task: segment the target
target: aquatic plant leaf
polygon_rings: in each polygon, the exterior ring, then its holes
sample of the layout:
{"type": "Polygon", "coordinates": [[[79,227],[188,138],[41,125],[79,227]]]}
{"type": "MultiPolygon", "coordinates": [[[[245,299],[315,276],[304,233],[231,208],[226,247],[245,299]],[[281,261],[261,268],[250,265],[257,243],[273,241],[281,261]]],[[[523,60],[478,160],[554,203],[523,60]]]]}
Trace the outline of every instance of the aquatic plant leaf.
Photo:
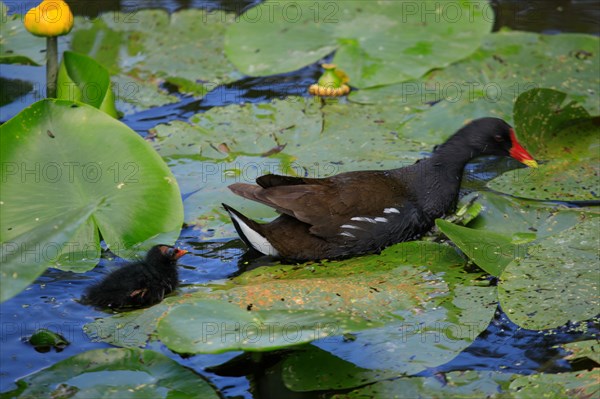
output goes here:
{"type": "Polygon", "coordinates": [[[322,390],[331,390],[346,389],[366,384],[373,381],[378,381],[398,377],[399,373],[392,370],[365,369],[357,366],[350,362],[339,358],[326,351],[312,345],[309,345],[290,354],[283,362],[281,366],[281,372],[286,388],[296,392],[304,392],[322,390]]]}
{"type": "Polygon", "coordinates": [[[218,353],[237,350],[254,351],[267,351],[294,346],[350,331],[357,331],[377,325],[378,323],[332,311],[288,310],[266,310],[250,311],[229,303],[223,300],[209,300],[205,299],[175,307],[159,320],[157,332],[162,342],[175,352],[186,353],[218,353]]]}
{"type": "Polygon", "coordinates": [[[487,397],[498,397],[498,393],[507,389],[510,382],[510,374],[491,371],[478,371],[468,370],[466,371],[443,373],[444,377],[443,381],[436,377],[408,377],[398,376],[392,379],[384,380],[358,388],[347,393],[341,393],[333,395],[333,399],[393,398],[402,393],[401,397],[412,398],[434,398],[451,397],[467,399],[477,399],[487,397]]]}
{"type": "MultiPolygon", "coordinates": [[[[59,211],[58,216],[50,217],[42,222],[30,218],[28,225],[30,229],[23,231],[17,235],[7,235],[4,231],[10,232],[16,227],[12,225],[13,219],[8,216],[4,220],[4,197],[3,193],[0,208],[3,219],[0,253],[0,303],[16,295],[23,290],[45,271],[48,266],[59,263],[66,255],[67,259],[76,255],[69,253],[69,248],[73,249],[78,243],[88,244],[83,254],[77,255],[100,257],[99,245],[92,246],[85,242],[76,242],[78,236],[93,212],[97,210],[99,203],[94,203],[78,208],[71,208],[68,214],[59,211]]],[[[87,268],[92,268],[95,264],[91,264],[87,268]]]]}
{"type": "Polygon", "coordinates": [[[6,393],[6,397],[17,398],[54,398],[63,397],[100,398],[133,398],[166,397],[170,398],[199,397],[210,399],[216,399],[220,397],[210,384],[193,371],[179,364],[160,353],[149,350],[114,348],[87,351],[63,360],[47,368],[30,375],[16,382],[19,388],[6,393]]]}
{"type": "Polygon", "coordinates": [[[177,97],[170,95],[162,85],[166,83],[177,87],[179,91],[192,94],[200,97],[221,84],[237,80],[242,76],[226,58],[223,52],[224,29],[234,21],[234,15],[215,10],[186,9],[169,14],[166,10],[139,10],[134,13],[104,13],[92,21],[86,20],[76,21],[75,27],[72,33],[71,50],[90,56],[107,68],[113,77],[115,94],[121,108],[128,112],[177,101],[177,97]]]}
{"type": "Polygon", "coordinates": [[[514,379],[511,383],[509,389],[511,396],[516,399],[521,399],[538,398],[543,396],[557,398],[590,398],[597,397],[600,393],[600,370],[596,367],[595,369],[564,373],[542,373],[525,376],[520,376],[514,379]]]}
{"type": "Polygon", "coordinates": [[[548,89],[534,89],[520,95],[515,105],[515,119],[516,129],[520,132],[519,137],[525,147],[529,149],[536,160],[542,160],[541,165],[525,178],[516,171],[509,172],[488,183],[490,188],[519,197],[544,200],[577,201],[596,200],[600,199],[600,182],[598,178],[600,174],[600,117],[591,118],[585,109],[572,102],[566,102],[566,93],[548,89]]]}
{"type": "Polygon", "coordinates": [[[39,351],[47,351],[51,349],[49,348],[54,348],[58,351],[60,351],[70,344],[63,336],[51,330],[44,328],[38,328],[29,338],[28,342],[33,346],[39,351]]]}
{"type": "Polygon", "coordinates": [[[104,67],[93,59],[84,55],[69,51],[63,52],[63,61],[60,66],[57,78],[57,98],[65,100],[82,102],[88,104],[105,112],[109,115],[116,118],[118,116],[115,105],[114,95],[112,91],[109,73],[104,67]]]}
{"type": "Polygon", "coordinates": [[[247,10],[239,17],[237,23],[228,26],[225,35],[225,52],[234,65],[245,74],[253,76],[263,76],[292,71],[310,64],[335,51],[333,61],[350,76],[350,85],[361,88],[384,85],[419,77],[432,68],[440,68],[471,54],[480,44],[482,37],[491,30],[493,19],[493,13],[487,1],[470,1],[447,3],[433,3],[425,1],[336,1],[307,3],[287,1],[266,1],[247,10]]]}
{"type": "Polygon", "coordinates": [[[477,265],[491,275],[495,276],[499,276],[507,265],[517,256],[516,252],[519,247],[512,242],[511,238],[501,234],[472,229],[456,225],[441,219],[436,219],[436,226],[449,238],[477,265]]]}
{"type": "Polygon", "coordinates": [[[177,237],[182,223],[182,206],[178,186],[170,170],[151,146],[125,125],[91,106],[60,100],[44,100],[34,104],[1,126],[2,143],[0,157],[3,167],[3,179],[0,197],[0,213],[3,228],[0,232],[0,241],[5,245],[18,241],[31,231],[17,251],[23,255],[33,248],[35,256],[21,258],[19,267],[40,269],[51,266],[74,271],[87,271],[96,264],[99,256],[99,234],[115,253],[129,258],[136,250],[149,248],[154,242],[173,243],[177,237]],[[53,259],[43,256],[51,244],[61,256],[53,259]],[[34,230],[45,225],[50,233],[47,238],[42,237],[34,230]]]}
{"type": "Polygon", "coordinates": [[[8,7],[2,2],[0,2],[0,17],[2,20],[2,28],[0,32],[0,64],[17,64],[38,66],[46,63],[46,52],[45,39],[41,37],[37,37],[28,32],[25,28],[23,22],[24,15],[14,14],[8,17],[8,7]]]}
{"type": "Polygon", "coordinates": [[[481,273],[468,274],[463,271],[464,261],[453,248],[429,242],[409,242],[390,247],[381,254],[340,261],[315,264],[261,267],[243,274],[224,284],[198,286],[199,291],[170,297],[157,306],[104,318],[87,325],[84,329],[96,339],[118,345],[142,345],[150,337],[158,338],[172,350],[188,353],[216,353],[235,350],[266,351],[294,346],[315,340],[319,347],[347,360],[357,361],[357,367],[388,370],[392,373],[415,372],[446,362],[467,346],[488,324],[496,307],[496,287],[471,285],[473,280],[482,277],[481,273]],[[353,333],[357,339],[338,349],[340,336],[345,333],[353,333]],[[370,342],[370,349],[365,349],[364,342],[370,342]],[[98,332],[110,332],[103,337],[98,332]]]}
{"type": "Polygon", "coordinates": [[[499,291],[500,304],[512,321],[524,328],[535,329],[545,329],[557,327],[569,322],[575,322],[590,319],[600,313],[600,297],[598,293],[598,283],[600,279],[600,270],[598,232],[600,228],[600,216],[596,213],[586,213],[581,215],[580,222],[571,228],[538,241],[527,248],[527,255],[521,259],[516,259],[505,268],[500,278],[499,291]]]}
{"type": "MultiPolygon", "coordinates": [[[[531,89],[544,87],[565,92],[570,101],[575,100],[593,115],[600,109],[600,99],[595,91],[589,89],[600,85],[600,58],[584,54],[597,54],[600,40],[597,36],[580,34],[543,35],[534,33],[505,30],[486,35],[480,48],[470,56],[445,68],[432,71],[422,78],[397,84],[353,92],[350,96],[351,101],[366,104],[395,104],[399,107],[419,105],[425,111],[418,114],[402,127],[401,134],[406,137],[432,144],[439,144],[440,133],[444,139],[469,120],[487,116],[501,117],[512,124],[513,112],[520,112],[513,106],[519,95],[531,89]]],[[[522,132],[516,128],[517,136],[521,139],[522,132]]]]}
{"type": "Polygon", "coordinates": [[[475,193],[475,203],[480,205],[481,210],[477,217],[470,222],[467,227],[459,226],[442,219],[436,219],[436,226],[476,264],[491,275],[498,277],[509,263],[526,255],[529,244],[572,227],[578,223],[585,212],[593,208],[574,209],[558,204],[549,204],[503,196],[490,192],[475,193]]]}
{"type": "Polygon", "coordinates": [[[596,340],[590,340],[588,341],[582,341],[574,342],[562,345],[563,348],[571,352],[571,354],[566,358],[571,361],[576,359],[587,358],[599,364],[600,364],[600,343],[596,340]]]}
{"type": "MultiPolygon", "coordinates": [[[[595,212],[593,207],[572,208],[560,203],[550,203],[516,198],[487,191],[489,192],[477,192],[477,202],[481,204],[483,208],[478,216],[466,226],[481,231],[500,234],[510,238],[516,244],[523,244],[522,237],[529,241],[532,236],[527,238],[527,234],[535,234],[535,239],[542,239],[572,227],[580,222],[580,218],[587,212],[595,212]]],[[[530,168],[519,169],[526,173],[530,168]]]]}

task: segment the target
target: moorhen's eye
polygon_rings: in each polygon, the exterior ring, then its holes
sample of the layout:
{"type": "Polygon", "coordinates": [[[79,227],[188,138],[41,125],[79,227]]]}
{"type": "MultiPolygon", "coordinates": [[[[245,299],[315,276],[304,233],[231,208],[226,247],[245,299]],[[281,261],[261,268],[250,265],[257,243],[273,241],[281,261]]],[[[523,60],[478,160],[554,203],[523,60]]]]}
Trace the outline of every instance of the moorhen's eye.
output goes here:
{"type": "Polygon", "coordinates": [[[496,142],[503,142],[504,140],[505,139],[501,136],[503,135],[495,135],[494,138],[496,142]]]}

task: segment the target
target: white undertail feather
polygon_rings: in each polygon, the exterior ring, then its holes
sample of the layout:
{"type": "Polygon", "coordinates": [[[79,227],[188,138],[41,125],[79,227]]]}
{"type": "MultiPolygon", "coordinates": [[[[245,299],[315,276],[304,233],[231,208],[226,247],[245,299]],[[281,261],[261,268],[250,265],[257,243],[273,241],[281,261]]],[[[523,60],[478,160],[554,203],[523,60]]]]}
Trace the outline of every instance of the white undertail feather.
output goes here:
{"type": "Polygon", "coordinates": [[[264,255],[275,256],[279,255],[278,251],[271,245],[267,239],[257,232],[251,228],[242,220],[236,215],[232,212],[230,212],[231,217],[234,218],[240,227],[244,235],[248,240],[251,244],[253,248],[264,255]]]}

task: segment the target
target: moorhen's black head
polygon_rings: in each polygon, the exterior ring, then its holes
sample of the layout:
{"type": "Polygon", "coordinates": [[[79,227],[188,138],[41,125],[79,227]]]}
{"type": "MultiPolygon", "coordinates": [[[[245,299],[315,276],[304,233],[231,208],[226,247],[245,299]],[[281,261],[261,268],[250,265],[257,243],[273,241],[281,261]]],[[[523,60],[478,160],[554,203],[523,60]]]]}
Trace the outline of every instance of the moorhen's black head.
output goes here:
{"type": "Polygon", "coordinates": [[[172,265],[176,263],[179,258],[189,251],[180,249],[167,245],[154,245],[148,252],[146,256],[146,262],[150,264],[158,266],[165,265],[172,265]]]}
{"type": "Polygon", "coordinates": [[[518,141],[513,128],[501,118],[488,117],[474,120],[461,129],[445,143],[442,147],[446,144],[452,149],[458,152],[463,152],[468,149],[471,158],[482,155],[510,156],[530,167],[537,167],[537,163],[533,158],[521,145],[518,141]]]}

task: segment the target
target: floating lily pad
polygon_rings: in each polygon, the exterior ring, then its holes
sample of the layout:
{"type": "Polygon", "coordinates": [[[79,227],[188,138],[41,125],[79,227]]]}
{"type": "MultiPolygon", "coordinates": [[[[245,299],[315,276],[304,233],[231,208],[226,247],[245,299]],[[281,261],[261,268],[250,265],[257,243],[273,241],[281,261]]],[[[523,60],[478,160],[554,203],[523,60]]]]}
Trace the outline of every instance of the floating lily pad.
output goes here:
{"type": "Polygon", "coordinates": [[[254,351],[266,351],[298,345],[338,333],[361,330],[377,325],[359,317],[349,317],[343,313],[338,313],[334,311],[320,312],[305,310],[268,310],[250,311],[231,304],[225,301],[209,300],[202,300],[196,302],[177,306],[160,319],[157,330],[162,342],[174,351],[184,353],[218,353],[237,350],[254,351]]]}
{"type": "MultiPolygon", "coordinates": [[[[350,100],[362,103],[395,103],[400,107],[406,105],[414,106],[419,104],[429,109],[417,115],[402,128],[402,134],[406,137],[417,139],[433,144],[438,142],[439,134],[446,138],[469,120],[486,116],[500,117],[510,122],[513,116],[513,107],[518,95],[534,88],[545,87],[563,91],[572,100],[576,100],[591,113],[596,113],[600,106],[600,101],[596,92],[590,88],[600,85],[600,64],[598,56],[583,57],[579,54],[597,54],[600,40],[597,36],[578,34],[545,35],[523,32],[500,31],[486,36],[480,49],[466,59],[455,63],[446,68],[433,71],[421,79],[383,87],[358,91],[351,94],[350,100]]],[[[520,139],[522,134],[517,128],[517,135],[520,139]]]]}
{"type": "MultiPolygon", "coordinates": [[[[46,219],[29,219],[28,223],[29,229],[16,235],[9,235],[15,227],[10,217],[4,218],[5,213],[4,193],[0,202],[0,210],[3,220],[2,232],[0,232],[1,242],[0,256],[2,260],[0,268],[0,303],[14,296],[23,290],[45,271],[49,265],[58,264],[64,256],[64,252],[70,249],[76,252],[68,255],[85,259],[91,255],[99,257],[99,244],[74,248],[78,236],[82,235],[85,239],[80,241],[84,243],[98,242],[97,232],[93,231],[85,232],[81,228],[99,206],[101,202],[94,202],[80,208],[71,208],[68,215],[51,216],[46,219]]],[[[88,264],[86,268],[92,268],[96,263],[94,258],[92,263],[88,264]]]]}
{"type": "Polygon", "coordinates": [[[399,398],[452,398],[473,399],[503,397],[499,393],[506,390],[509,384],[510,374],[490,371],[469,371],[444,373],[443,379],[436,377],[414,377],[406,378],[400,377],[365,386],[346,393],[332,395],[332,399],[399,398]]]}
{"type": "Polygon", "coordinates": [[[194,372],[178,364],[164,355],[150,350],[111,348],[85,352],[61,361],[48,368],[17,381],[18,388],[6,393],[7,397],[23,399],[28,398],[65,398],[69,397],[82,398],[164,398],[197,397],[216,399],[220,397],[211,386],[211,385],[194,372]]]}
{"type": "Polygon", "coordinates": [[[130,129],[115,119],[88,105],[59,100],[45,100],[34,104],[1,126],[2,144],[0,154],[4,178],[0,195],[0,213],[2,221],[0,237],[4,250],[15,243],[17,247],[9,267],[2,261],[3,273],[28,276],[31,280],[46,267],[50,266],[76,271],[87,271],[96,264],[99,257],[99,233],[112,251],[126,255],[136,246],[147,248],[157,241],[171,244],[177,238],[182,222],[182,208],[178,186],[167,166],[148,144],[130,129]],[[24,256],[29,251],[34,251],[35,256],[24,256]],[[37,271],[31,275],[24,269],[37,271]]]}
{"type": "Polygon", "coordinates": [[[535,158],[544,161],[537,170],[525,179],[516,172],[509,172],[489,183],[490,188],[517,196],[541,200],[560,200],[564,201],[583,200],[598,200],[600,196],[600,182],[597,178],[600,174],[600,118],[590,118],[588,112],[571,102],[565,103],[566,94],[548,89],[538,89],[525,92],[518,98],[515,108],[515,123],[525,147],[531,146],[535,158]]]}
{"type": "Polygon", "coordinates": [[[39,328],[29,339],[29,343],[39,352],[48,352],[52,347],[58,352],[62,351],[64,348],[70,344],[63,336],[51,330],[44,328],[39,328]]]}
{"type": "Polygon", "coordinates": [[[335,390],[353,388],[374,381],[384,380],[388,378],[398,377],[398,372],[391,370],[364,369],[337,357],[326,351],[310,345],[289,355],[284,361],[281,368],[282,377],[287,388],[297,392],[303,392],[327,389],[335,390]]]}
{"type": "Polygon", "coordinates": [[[296,266],[263,267],[244,274],[225,285],[201,285],[199,291],[167,299],[155,307],[101,319],[87,325],[85,329],[93,338],[119,345],[143,345],[152,334],[173,350],[188,353],[214,353],[236,350],[264,351],[296,345],[325,337],[324,343],[344,333],[363,330],[383,322],[391,323],[389,328],[371,330],[373,335],[359,336],[357,346],[351,346],[356,351],[365,341],[373,342],[377,351],[357,356],[372,362],[379,361],[384,367],[394,370],[421,370],[429,365],[444,363],[463,349],[487,326],[496,306],[494,287],[458,287],[479,275],[466,275],[462,270],[463,261],[452,248],[428,242],[412,242],[391,247],[378,256],[368,256],[341,262],[296,266]],[[403,333],[409,343],[399,342],[396,352],[386,357],[378,350],[403,333]],[[441,345],[418,344],[423,335],[443,340],[441,345]],[[409,357],[417,352],[418,363],[409,357]],[[405,356],[401,363],[398,356],[405,356]]]}
{"type": "Polygon", "coordinates": [[[240,16],[238,22],[229,26],[226,32],[225,50],[228,57],[243,73],[254,76],[263,76],[292,71],[313,63],[330,53],[336,51],[333,62],[348,73],[351,85],[361,88],[388,84],[419,77],[432,68],[443,67],[472,53],[480,44],[482,37],[491,30],[494,15],[487,1],[471,1],[448,3],[433,3],[425,1],[338,1],[307,3],[287,1],[267,1],[249,9],[240,16]]]}
{"type": "Polygon", "coordinates": [[[561,205],[536,202],[503,196],[488,192],[476,193],[476,203],[481,206],[481,212],[467,227],[459,226],[438,218],[436,222],[437,227],[447,236],[477,265],[492,275],[500,276],[505,267],[512,261],[526,255],[528,244],[535,240],[557,234],[576,225],[585,214],[586,209],[574,209],[561,205]]]}
{"type": "Polygon", "coordinates": [[[234,15],[219,11],[210,11],[195,9],[189,9],[172,13],[162,10],[140,10],[134,13],[106,13],[91,21],[76,21],[72,36],[71,50],[89,55],[108,68],[116,84],[115,91],[117,99],[132,104],[138,109],[177,101],[176,97],[170,96],[159,88],[162,83],[168,82],[179,87],[180,91],[201,96],[223,83],[230,82],[242,77],[223,55],[224,30],[234,19],[234,15]],[[150,86],[155,90],[155,95],[147,95],[150,86]],[[137,89],[132,90],[132,85],[138,85],[137,89]]]}
{"type": "MultiPolygon", "coordinates": [[[[540,239],[557,234],[579,223],[581,218],[585,212],[593,212],[595,208],[570,208],[562,204],[541,202],[516,198],[491,192],[479,192],[477,202],[481,203],[483,208],[479,215],[467,227],[481,231],[504,235],[518,245],[524,243],[521,239],[525,239],[528,241],[533,237],[528,234],[535,234],[535,239],[540,239]]],[[[520,170],[527,174],[530,168],[520,170]]]]}
{"type": "Polygon", "coordinates": [[[566,358],[571,360],[583,358],[587,358],[599,364],[600,364],[600,343],[596,340],[592,340],[588,341],[573,342],[562,346],[572,353],[566,358]]]}
{"type": "Polygon", "coordinates": [[[511,238],[501,234],[472,229],[456,225],[441,219],[436,219],[436,226],[449,238],[476,264],[485,271],[494,276],[500,276],[505,267],[515,258],[518,247],[512,242],[511,238]]]}
{"type": "Polygon", "coordinates": [[[600,298],[598,294],[598,286],[600,279],[600,265],[598,261],[598,232],[600,228],[600,219],[597,214],[588,213],[582,215],[580,223],[569,229],[543,239],[527,248],[527,255],[522,259],[516,259],[506,267],[500,278],[499,291],[500,304],[513,322],[525,328],[534,329],[545,329],[557,327],[566,323],[590,319],[600,313],[600,298]]]}
{"type": "Polygon", "coordinates": [[[510,389],[511,397],[518,399],[531,399],[544,397],[553,398],[576,398],[581,399],[597,397],[600,393],[600,370],[596,368],[588,371],[583,371],[553,374],[543,373],[517,377],[510,385],[510,389]]]}
{"type": "Polygon", "coordinates": [[[14,14],[8,17],[8,7],[2,2],[0,2],[0,17],[2,20],[2,28],[0,32],[0,64],[9,64],[40,65],[45,64],[46,58],[46,50],[44,38],[34,36],[25,29],[23,22],[24,15],[14,14]]]}

